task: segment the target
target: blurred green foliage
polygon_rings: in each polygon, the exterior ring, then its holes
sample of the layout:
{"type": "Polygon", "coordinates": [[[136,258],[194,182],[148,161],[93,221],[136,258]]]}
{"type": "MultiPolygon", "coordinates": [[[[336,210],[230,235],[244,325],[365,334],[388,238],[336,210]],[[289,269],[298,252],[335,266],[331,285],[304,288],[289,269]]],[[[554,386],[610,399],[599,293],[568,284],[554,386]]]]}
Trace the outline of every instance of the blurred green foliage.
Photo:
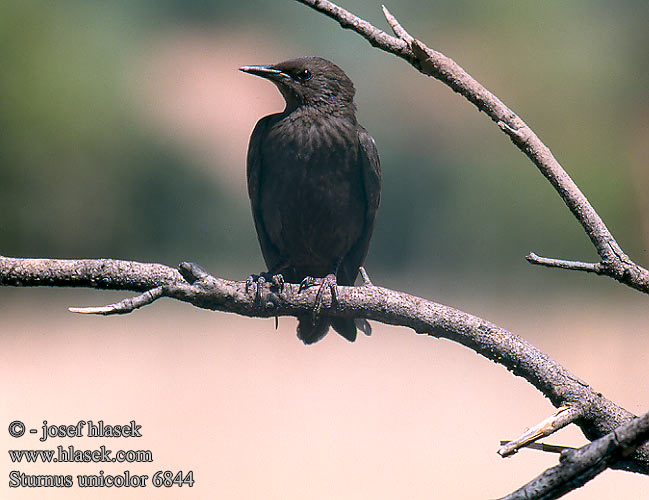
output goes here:
{"type": "MultiPolygon", "coordinates": [[[[329,57],[346,69],[357,86],[360,119],[378,142],[384,171],[383,200],[369,262],[370,269],[405,287],[422,276],[447,276],[447,281],[477,275],[532,282],[545,272],[525,264],[522,258],[529,250],[556,257],[588,260],[596,257],[586,237],[545,180],[488,120],[438,82],[426,79],[395,58],[372,49],[364,40],[296,2],[156,1],[39,1],[3,0],[0,13],[0,254],[17,256],[106,257],[159,261],[173,264],[186,259],[199,261],[217,273],[237,277],[260,269],[261,261],[243,192],[235,192],[199,167],[174,144],[141,125],[124,94],[123,71],[130,55],[156,34],[179,27],[206,29],[259,28],[260,40],[272,32],[280,45],[296,48],[294,54],[277,54],[277,60],[308,52],[329,57]]],[[[443,1],[433,3],[398,1],[388,6],[410,32],[456,60],[521,115],[544,140],[588,196],[627,251],[642,258],[643,243],[632,175],[628,162],[629,135],[634,128],[647,127],[649,75],[649,8],[645,0],[612,4],[600,1],[493,2],[443,1]]],[[[352,0],[341,5],[383,27],[378,5],[352,0]]]]}

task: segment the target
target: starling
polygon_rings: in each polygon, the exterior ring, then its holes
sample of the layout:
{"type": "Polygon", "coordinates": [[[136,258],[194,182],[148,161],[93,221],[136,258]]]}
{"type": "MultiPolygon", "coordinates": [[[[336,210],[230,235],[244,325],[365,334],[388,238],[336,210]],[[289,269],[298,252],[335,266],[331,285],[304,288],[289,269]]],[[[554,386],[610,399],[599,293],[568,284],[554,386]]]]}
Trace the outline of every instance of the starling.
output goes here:
{"type": "Polygon", "coordinates": [[[313,314],[298,317],[297,335],[306,345],[316,342],[326,335],[330,326],[350,342],[356,339],[357,327],[369,335],[371,328],[365,319],[328,317],[319,313],[324,291],[329,288],[332,294],[332,305],[336,299],[336,285],[352,286],[367,254],[380,199],[381,174],[378,154],[374,140],[356,120],[353,83],[337,65],[318,57],[304,57],[270,65],[241,67],[241,71],[268,79],[278,87],[286,103],[285,111],[264,117],[256,125],[250,139],[247,161],[248,190],[257,234],[268,272],[251,278],[256,279],[258,292],[264,281],[299,283],[304,287],[319,285],[313,314]]]}

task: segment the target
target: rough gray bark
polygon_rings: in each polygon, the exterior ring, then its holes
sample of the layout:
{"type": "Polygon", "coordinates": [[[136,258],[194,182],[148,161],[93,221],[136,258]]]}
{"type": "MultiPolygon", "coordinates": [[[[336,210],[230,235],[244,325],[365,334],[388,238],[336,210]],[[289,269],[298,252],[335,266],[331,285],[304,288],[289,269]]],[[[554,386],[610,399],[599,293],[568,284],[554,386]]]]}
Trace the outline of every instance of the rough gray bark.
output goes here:
{"type": "MultiPolygon", "coordinates": [[[[323,306],[331,316],[363,317],[388,324],[410,327],[418,333],[456,341],[504,367],[531,383],[557,407],[566,406],[574,411],[572,419],[590,440],[604,436],[636,416],[607,399],[558,363],[520,337],[483,319],[457,309],[407,294],[372,285],[354,287],[338,287],[338,306],[332,310],[330,296],[326,296],[323,306]]],[[[92,260],[25,259],[0,257],[0,285],[25,286],[58,286],[87,287],[117,290],[146,291],[140,295],[109,306],[76,311],[104,314],[128,313],[161,297],[168,297],[187,302],[201,308],[235,313],[251,317],[296,316],[310,313],[317,290],[309,289],[299,292],[299,285],[286,284],[282,293],[268,291],[262,308],[255,301],[256,289],[246,289],[246,283],[216,278],[189,264],[181,264],[180,272],[160,264],[149,264],[106,259],[92,260]]],[[[644,445],[629,457],[614,463],[611,467],[649,474],[649,445],[644,445]]]]}

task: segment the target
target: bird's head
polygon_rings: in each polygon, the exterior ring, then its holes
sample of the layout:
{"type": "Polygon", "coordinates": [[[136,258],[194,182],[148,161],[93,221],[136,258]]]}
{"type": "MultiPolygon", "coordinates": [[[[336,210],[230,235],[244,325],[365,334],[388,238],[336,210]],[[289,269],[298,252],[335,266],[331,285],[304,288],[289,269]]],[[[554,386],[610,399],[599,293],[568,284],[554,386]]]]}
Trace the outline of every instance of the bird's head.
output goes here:
{"type": "Polygon", "coordinates": [[[241,71],[265,78],[273,82],[278,88],[285,99],[288,112],[304,105],[330,113],[354,111],[353,97],[355,92],[353,84],[343,71],[335,64],[325,59],[317,57],[304,57],[275,64],[259,66],[245,66],[240,68],[241,71]]]}

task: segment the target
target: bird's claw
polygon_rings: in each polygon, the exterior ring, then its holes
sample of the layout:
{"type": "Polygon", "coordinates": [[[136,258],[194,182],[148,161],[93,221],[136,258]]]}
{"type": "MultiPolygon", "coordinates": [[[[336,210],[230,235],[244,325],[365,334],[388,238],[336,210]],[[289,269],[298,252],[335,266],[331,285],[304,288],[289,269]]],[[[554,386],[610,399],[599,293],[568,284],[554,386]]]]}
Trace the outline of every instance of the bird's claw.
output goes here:
{"type": "Polygon", "coordinates": [[[263,274],[255,275],[254,274],[249,276],[246,280],[245,288],[247,293],[250,287],[254,283],[256,283],[255,300],[255,304],[259,307],[263,306],[262,294],[262,290],[266,281],[263,274]]]}
{"type": "Polygon", "coordinates": [[[249,289],[252,285],[254,283],[255,283],[258,278],[258,275],[249,275],[245,281],[245,292],[248,293],[249,289]]]}
{"type": "Polygon", "coordinates": [[[316,285],[317,283],[318,285],[318,280],[315,278],[310,276],[306,276],[301,282],[299,288],[299,292],[316,285]]]}
{"type": "Polygon", "coordinates": [[[282,274],[272,274],[263,272],[257,275],[253,274],[248,277],[245,282],[245,291],[248,292],[253,283],[256,283],[255,302],[259,307],[263,307],[263,302],[262,291],[266,283],[270,282],[272,286],[276,287],[279,292],[283,292],[285,281],[282,274]]]}
{"type": "Polygon", "coordinates": [[[334,308],[338,301],[337,290],[337,280],[335,274],[331,273],[323,278],[316,278],[309,276],[305,277],[300,284],[299,291],[318,285],[319,287],[314,304],[312,315],[312,322],[315,324],[321,311],[323,302],[325,289],[329,288],[331,295],[331,307],[334,308]]]}
{"type": "Polygon", "coordinates": [[[273,285],[277,287],[277,288],[280,293],[284,291],[285,280],[282,274],[273,274],[271,280],[273,284],[273,285]]]}

